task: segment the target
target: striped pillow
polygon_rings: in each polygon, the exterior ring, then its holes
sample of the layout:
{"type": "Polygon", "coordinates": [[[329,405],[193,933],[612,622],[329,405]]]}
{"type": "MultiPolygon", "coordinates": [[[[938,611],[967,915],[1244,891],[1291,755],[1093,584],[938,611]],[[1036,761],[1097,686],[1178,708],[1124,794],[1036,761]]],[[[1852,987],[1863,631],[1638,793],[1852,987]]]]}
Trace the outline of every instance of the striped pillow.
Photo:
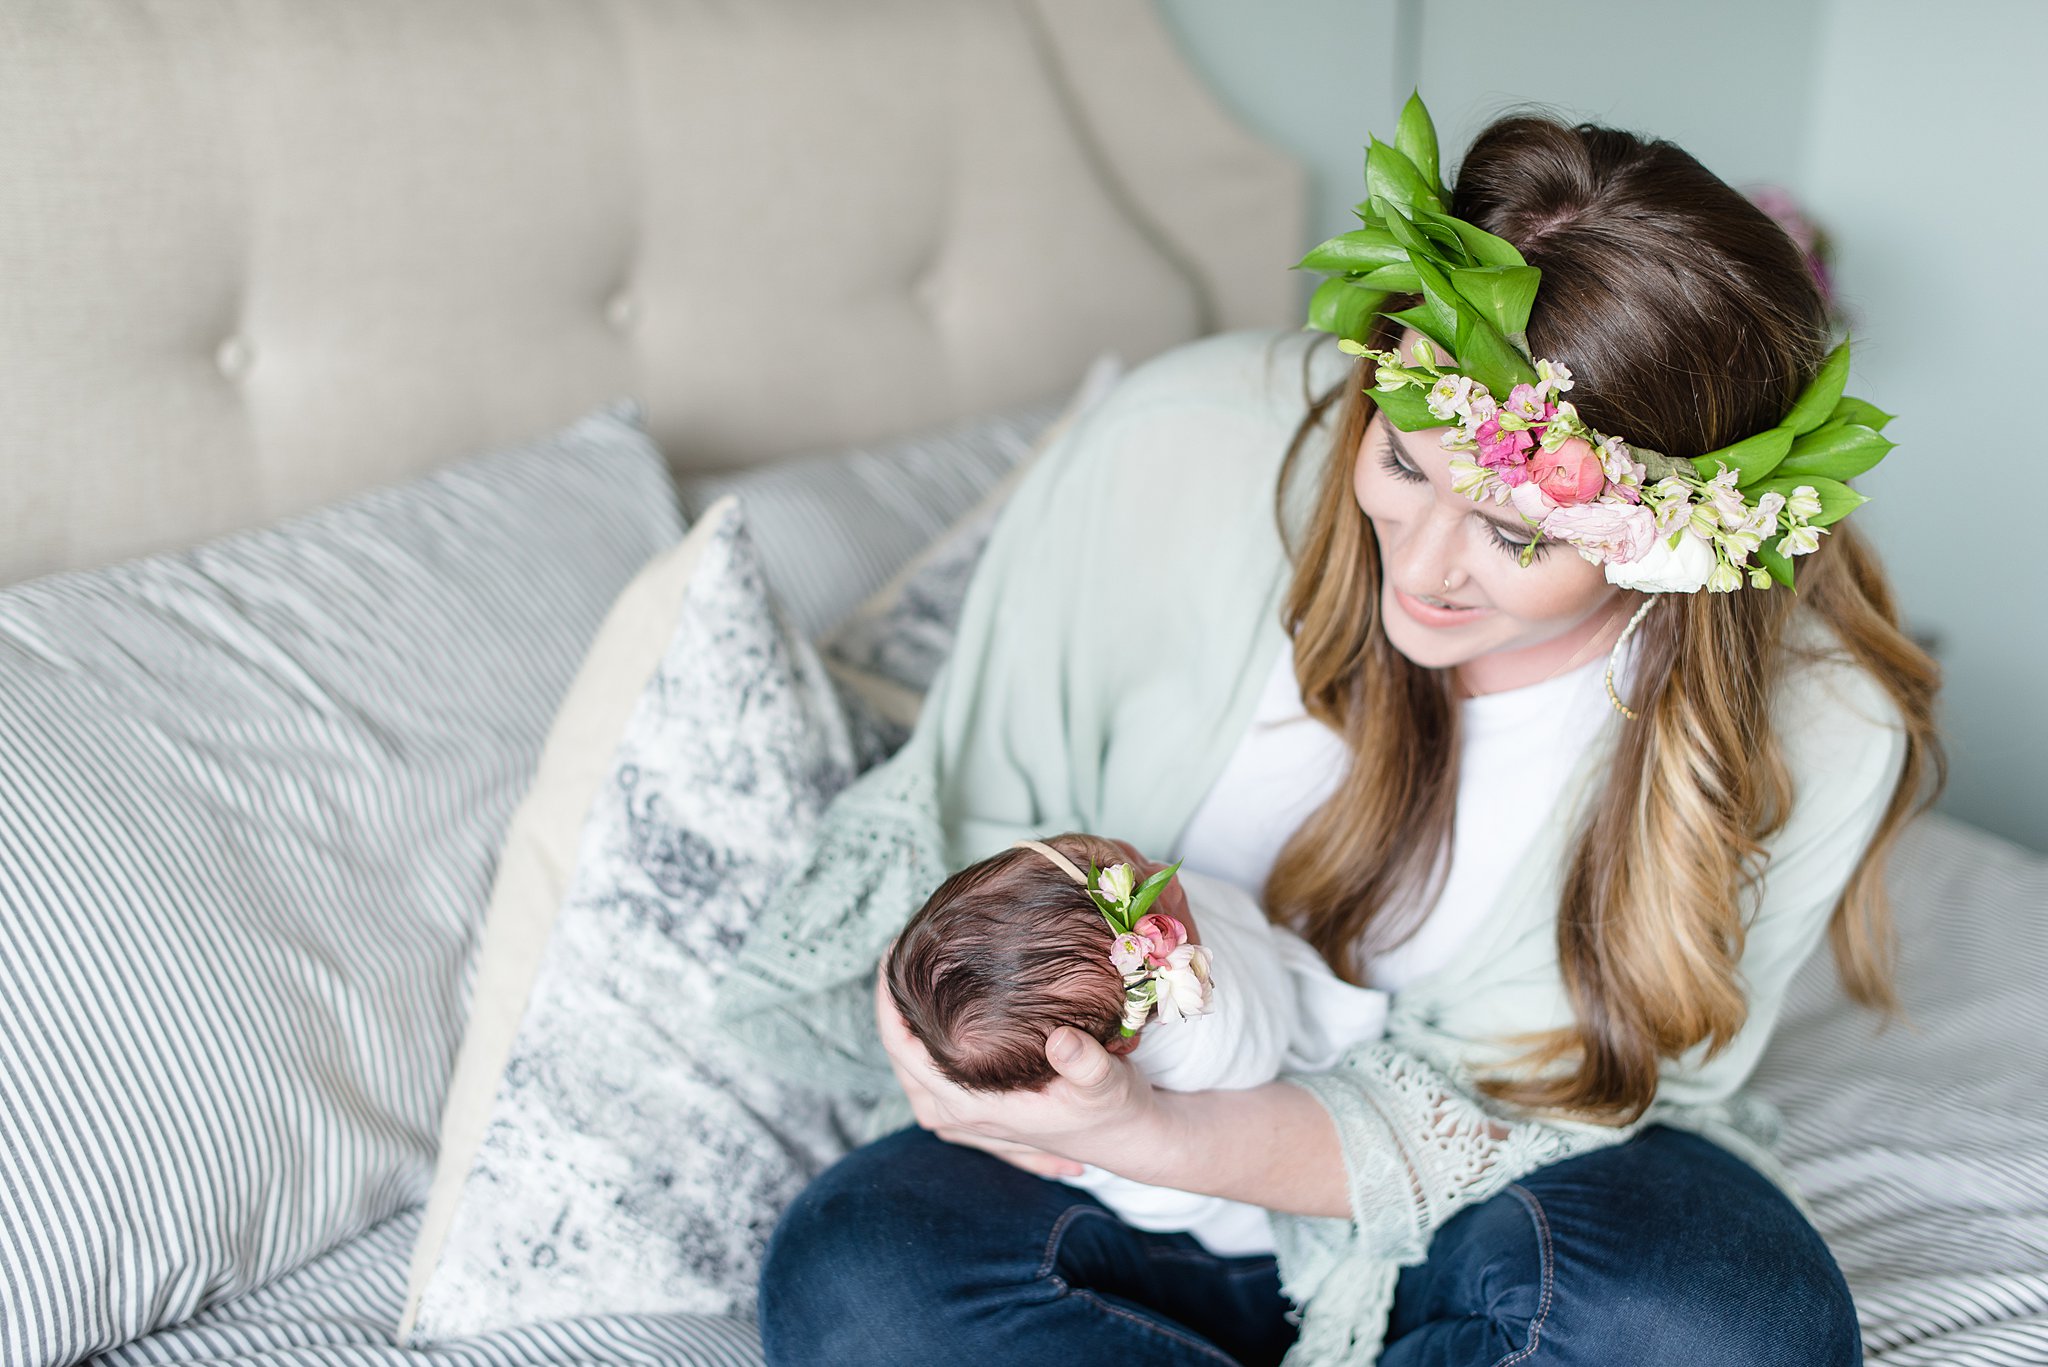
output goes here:
{"type": "Polygon", "coordinates": [[[619,401],[548,438],[264,529],[105,569],[56,575],[0,591],[0,1289],[0,1365],[67,1364],[265,1283],[424,1198],[446,1077],[465,1021],[464,980],[498,845],[563,689],[607,608],[640,563],[681,535],[672,486],[631,401],[619,401]]]}

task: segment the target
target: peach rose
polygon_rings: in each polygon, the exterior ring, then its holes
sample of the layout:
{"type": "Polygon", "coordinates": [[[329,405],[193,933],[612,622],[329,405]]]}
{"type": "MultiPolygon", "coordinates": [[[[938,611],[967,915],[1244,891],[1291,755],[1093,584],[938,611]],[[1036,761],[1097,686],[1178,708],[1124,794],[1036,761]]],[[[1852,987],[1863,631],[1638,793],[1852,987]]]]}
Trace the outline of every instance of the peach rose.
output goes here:
{"type": "Polygon", "coordinates": [[[1141,917],[1133,928],[1136,934],[1150,941],[1147,959],[1152,966],[1166,965],[1169,957],[1186,939],[1185,930],[1177,919],[1161,913],[1153,912],[1141,917]]]}
{"type": "Polygon", "coordinates": [[[1599,497],[1606,475],[1599,454],[1591,444],[1582,438],[1572,436],[1553,451],[1538,450],[1527,462],[1529,476],[1555,504],[1561,507],[1585,503],[1599,497]]]}

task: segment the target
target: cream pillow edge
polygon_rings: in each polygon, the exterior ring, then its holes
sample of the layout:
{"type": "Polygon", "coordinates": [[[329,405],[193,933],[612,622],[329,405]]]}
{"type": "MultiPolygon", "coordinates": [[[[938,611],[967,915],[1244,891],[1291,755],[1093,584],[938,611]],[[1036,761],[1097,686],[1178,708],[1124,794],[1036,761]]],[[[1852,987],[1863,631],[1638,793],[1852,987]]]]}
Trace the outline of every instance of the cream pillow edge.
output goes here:
{"type": "Polygon", "coordinates": [[[401,1344],[410,1333],[457,1210],[466,1177],[483,1139],[498,1086],[572,874],[585,820],[635,706],[673,636],[689,582],[731,495],[705,509],[682,540],[652,557],[614,600],[558,709],[527,792],[508,825],[482,928],[471,1006],[444,1104],[433,1176],[408,1271],[405,1304],[396,1335],[401,1344]]]}

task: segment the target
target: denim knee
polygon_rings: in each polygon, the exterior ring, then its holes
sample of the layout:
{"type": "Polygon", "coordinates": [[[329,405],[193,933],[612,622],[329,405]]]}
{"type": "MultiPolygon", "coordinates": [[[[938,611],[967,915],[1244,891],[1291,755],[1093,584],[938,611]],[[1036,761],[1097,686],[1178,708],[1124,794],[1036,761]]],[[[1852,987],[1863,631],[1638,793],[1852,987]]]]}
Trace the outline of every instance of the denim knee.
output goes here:
{"type": "Polygon", "coordinates": [[[1554,1242],[1557,1296],[1542,1332],[1548,1341],[1530,1362],[1689,1361],[1741,1362],[1747,1367],[1856,1367],[1863,1359],[1852,1297],[1824,1240],[1784,1195],[1740,1159],[1699,1136],[1655,1126],[1628,1144],[1526,1176],[1520,1188],[1532,1197],[1554,1242]]]}
{"type": "Polygon", "coordinates": [[[861,1315],[891,1313],[891,1296],[913,1299],[917,1277],[903,1275],[902,1263],[918,1261],[919,1251],[912,1231],[918,1223],[906,1206],[906,1192],[876,1180],[879,1154],[862,1149],[847,1155],[812,1181],[786,1209],[771,1236],[761,1269],[759,1313],[765,1336],[788,1336],[808,1325],[842,1323],[857,1306],[861,1315]]]}

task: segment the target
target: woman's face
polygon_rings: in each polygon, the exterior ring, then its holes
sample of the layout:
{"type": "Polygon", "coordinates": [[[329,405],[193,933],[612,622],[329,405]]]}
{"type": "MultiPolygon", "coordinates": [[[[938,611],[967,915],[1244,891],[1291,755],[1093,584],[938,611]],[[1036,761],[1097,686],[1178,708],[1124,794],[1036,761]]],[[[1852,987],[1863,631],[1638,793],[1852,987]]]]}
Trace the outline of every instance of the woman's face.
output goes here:
{"type": "MultiPolygon", "coordinates": [[[[1534,683],[1594,657],[1617,637],[1628,608],[1623,591],[1606,583],[1603,572],[1564,542],[1545,541],[1510,507],[1475,501],[1452,489],[1448,454],[1438,442],[1445,428],[1400,433],[1376,411],[1367,425],[1355,460],[1353,484],[1356,501],[1375,529],[1383,572],[1381,610],[1387,636],[1395,648],[1419,666],[1456,669],[1467,693],[1490,693],[1534,683]],[[1526,567],[1518,562],[1530,540],[1538,541],[1534,557],[1526,567]]],[[[1404,349],[1415,344],[1412,332],[1403,338],[1404,349]]]]}

